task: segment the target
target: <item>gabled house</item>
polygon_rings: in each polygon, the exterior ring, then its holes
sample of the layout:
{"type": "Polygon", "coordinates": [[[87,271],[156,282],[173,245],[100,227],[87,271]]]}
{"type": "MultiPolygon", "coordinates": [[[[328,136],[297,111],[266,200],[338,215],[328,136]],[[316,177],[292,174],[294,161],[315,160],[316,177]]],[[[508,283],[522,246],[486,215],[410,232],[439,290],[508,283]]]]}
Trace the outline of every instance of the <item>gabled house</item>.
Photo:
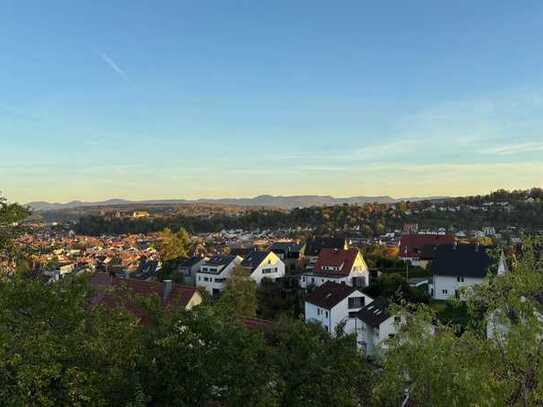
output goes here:
{"type": "Polygon", "coordinates": [[[477,245],[461,245],[455,244],[450,246],[439,246],[435,252],[435,256],[430,269],[433,276],[433,282],[429,287],[431,296],[436,300],[446,300],[454,296],[458,296],[460,288],[480,284],[487,275],[488,269],[491,264],[491,259],[487,252],[487,248],[477,245]]]}
{"type": "Polygon", "coordinates": [[[385,341],[395,335],[398,331],[399,325],[401,318],[390,314],[389,309],[390,304],[384,297],[378,297],[375,300],[361,308],[354,316],[354,322],[358,345],[367,357],[374,357],[386,350],[386,345],[385,341]]]}
{"type": "Polygon", "coordinates": [[[258,287],[264,278],[266,278],[274,281],[285,276],[285,263],[272,251],[253,251],[246,256],[241,263],[241,267],[245,268],[250,273],[250,277],[257,283],[258,287]]]}
{"type": "Polygon", "coordinates": [[[319,239],[314,239],[307,241],[304,248],[303,255],[307,263],[306,266],[306,270],[309,271],[313,270],[314,266],[317,262],[320,254],[323,249],[328,249],[345,250],[349,249],[349,244],[345,239],[333,238],[323,238],[319,239]]]}
{"type": "Polygon", "coordinates": [[[442,245],[453,245],[456,241],[455,236],[451,235],[423,234],[409,234],[401,236],[399,244],[399,259],[410,262],[412,265],[426,268],[428,262],[432,260],[435,254],[435,249],[442,245]]]}
{"type": "Polygon", "coordinates": [[[127,279],[118,278],[109,273],[96,272],[91,276],[90,283],[94,290],[94,294],[91,300],[91,306],[95,306],[102,305],[113,308],[121,301],[126,309],[138,318],[144,324],[149,322],[146,314],[143,308],[132,298],[130,294],[147,298],[155,298],[159,300],[163,307],[170,309],[181,309],[190,310],[203,302],[203,298],[199,291],[195,288],[176,284],[170,280],[162,282],[127,279]]]}
{"type": "Polygon", "coordinates": [[[200,266],[200,270],[196,273],[196,286],[203,288],[212,295],[219,295],[224,289],[226,280],[230,278],[235,268],[241,264],[242,260],[241,256],[230,256],[214,256],[209,259],[202,262],[200,266]]]}
{"type": "Polygon", "coordinates": [[[367,296],[357,289],[343,284],[339,284],[332,282],[327,282],[317,288],[306,297],[305,304],[305,322],[319,322],[330,334],[334,335],[339,324],[345,323],[345,333],[353,333],[353,325],[350,319],[350,315],[357,312],[363,307],[373,301],[371,297],[367,296]]]}
{"type": "Polygon", "coordinates": [[[303,273],[299,280],[300,287],[305,288],[312,286],[320,286],[328,281],[358,287],[365,287],[369,285],[369,271],[360,251],[357,248],[347,249],[323,249],[312,271],[303,273]]]}
{"type": "Polygon", "coordinates": [[[196,276],[202,265],[207,259],[202,257],[196,256],[191,257],[182,258],[177,262],[176,267],[177,271],[183,278],[183,283],[191,285],[196,285],[196,276]]]}
{"type": "Polygon", "coordinates": [[[295,272],[297,267],[303,256],[305,244],[301,243],[291,242],[274,242],[270,248],[285,264],[286,272],[295,272]]]}

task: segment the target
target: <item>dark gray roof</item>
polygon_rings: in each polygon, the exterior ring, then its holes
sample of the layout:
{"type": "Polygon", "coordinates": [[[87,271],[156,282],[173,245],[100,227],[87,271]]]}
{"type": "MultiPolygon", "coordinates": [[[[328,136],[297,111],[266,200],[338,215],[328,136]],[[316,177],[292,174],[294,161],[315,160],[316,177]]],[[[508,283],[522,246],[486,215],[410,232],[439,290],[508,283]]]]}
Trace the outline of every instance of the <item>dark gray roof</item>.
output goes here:
{"type": "Polygon", "coordinates": [[[385,321],[391,317],[388,311],[388,308],[390,304],[384,297],[379,297],[369,304],[365,306],[359,311],[355,314],[357,318],[369,325],[376,328],[385,321]]]}
{"type": "Polygon", "coordinates": [[[289,242],[274,242],[270,248],[270,250],[275,252],[278,253],[285,253],[300,252],[303,247],[303,244],[299,243],[289,242]]]}
{"type": "Polygon", "coordinates": [[[267,251],[253,251],[248,254],[244,259],[241,264],[241,266],[248,268],[252,270],[256,269],[263,261],[268,255],[271,252],[267,251]]]}
{"type": "Polygon", "coordinates": [[[320,286],[307,296],[306,301],[322,308],[331,309],[351,294],[356,291],[356,289],[347,285],[331,282],[327,282],[320,286]]]}
{"type": "Polygon", "coordinates": [[[208,260],[204,262],[204,265],[209,266],[226,266],[230,264],[237,257],[235,256],[213,256],[208,260]]]}
{"type": "Polygon", "coordinates": [[[184,267],[188,268],[192,267],[197,264],[201,261],[203,260],[203,258],[198,256],[194,256],[194,257],[180,259],[177,265],[179,266],[177,267],[184,267]]]}
{"type": "Polygon", "coordinates": [[[478,245],[451,245],[449,246],[440,246],[436,248],[431,268],[433,275],[442,276],[450,276],[455,277],[460,276],[472,278],[485,278],[488,268],[492,262],[486,248],[478,245]]]}
{"type": "Polygon", "coordinates": [[[345,239],[327,238],[320,239],[316,239],[310,240],[306,243],[305,252],[305,256],[318,256],[321,250],[326,248],[327,249],[344,249],[346,243],[345,239]]]}

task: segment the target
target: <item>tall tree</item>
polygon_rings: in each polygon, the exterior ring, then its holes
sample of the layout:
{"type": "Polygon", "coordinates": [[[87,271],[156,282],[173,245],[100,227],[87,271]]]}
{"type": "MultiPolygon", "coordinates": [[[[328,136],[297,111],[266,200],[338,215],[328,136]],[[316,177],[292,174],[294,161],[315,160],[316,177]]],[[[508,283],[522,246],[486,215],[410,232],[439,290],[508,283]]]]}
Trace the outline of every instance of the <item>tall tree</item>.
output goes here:
{"type": "Polygon", "coordinates": [[[179,258],[189,256],[191,249],[191,243],[189,235],[185,229],[180,229],[176,234],[169,229],[164,229],[160,234],[159,252],[162,261],[165,262],[171,261],[179,258]]]}
{"type": "Polygon", "coordinates": [[[256,282],[250,278],[249,271],[239,265],[233,272],[230,279],[227,280],[225,289],[216,306],[227,309],[234,315],[240,318],[250,318],[256,316],[257,302],[256,282]]]}
{"type": "Polygon", "coordinates": [[[20,224],[24,219],[30,215],[30,211],[26,208],[16,203],[8,203],[6,199],[0,196],[0,271],[4,268],[10,271],[14,270],[18,261],[24,257],[22,251],[16,249],[15,243],[15,239],[21,235],[25,230],[20,224]]]}
{"type": "Polygon", "coordinates": [[[417,406],[462,406],[467,405],[490,406],[530,406],[543,404],[543,309],[541,295],[543,291],[543,271],[540,254],[541,242],[527,241],[524,246],[518,262],[508,274],[490,277],[481,285],[467,289],[461,297],[466,301],[470,319],[464,332],[460,335],[453,327],[436,322],[435,314],[427,306],[419,306],[412,310],[403,310],[407,323],[389,343],[389,350],[385,356],[383,374],[375,390],[375,397],[380,405],[398,405],[407,392],[417,406]]]}

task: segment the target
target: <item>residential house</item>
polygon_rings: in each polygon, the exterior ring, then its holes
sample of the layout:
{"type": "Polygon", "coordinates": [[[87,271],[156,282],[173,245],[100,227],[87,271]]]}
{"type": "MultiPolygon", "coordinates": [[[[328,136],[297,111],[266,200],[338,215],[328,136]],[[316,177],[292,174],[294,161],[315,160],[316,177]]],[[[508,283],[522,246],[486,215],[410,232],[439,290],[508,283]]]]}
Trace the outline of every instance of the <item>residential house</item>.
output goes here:
{"type": "Polygon", "coordinates": [[[242,257],[229,255],[230,256],[214,256],[209,259],[202,262],[199,270],[196,275],[196,286],[204,288],[208,292],[213,295],[218,295],[224,290],[226,281],[232,274],[236,267],[240,265],[242,261],[242,257]]]}
{"type": "Polygon", "coordinates": [[[487,252],[487,248],[477,245],[463,245],[455,244],[448,246],[439,246],[435,252],[435,256],[430,269],[433,275],[433,282],[429,287],[431,296],[436,300],[446,300],[454,296],[458,296],[461,288],[480,284],[487,275],[488,268],[491,263],[491,259],[487,252]]]}
{"type": "Polygon", "coordinates": [[[135,316],[138,317],[143,324],[149,323],[145,310],[137,303],[132,296],[126,296],[128,289],[133,295],[149,298],[155,298],[160,302],[162,306],[168,309],[181,309],[190,310],[203,302],[203,298],[199,291],[195,288],[176,284],[170,280],[162,282],[127,279],[118,278],[109,273],[95,272],[89,281],[95,292],[91,300],[91,306],[103,305],[112,308],[118,305],[122,306],[135,316]]]}
{"type": "Polygon", "coordinates": [[[303,252],[303,256],[306,261],[306,270],[309,271],[313,270],[314,267],[318,260],[320,254],[323,249],[329,249],[346,250],[350,247],[348,243],[345,239],[333,238],[322,238],[320,239],[313,239],[306,242],[303,252]]]}
{"type": "Polygon", "coordinates": [[[285,264],[286,272],[295,272],[303,256],[305,244],[301,243],[291,242],[274,242],[270,248],[285,264]]]}
{"type": "Polygon", "coordinates": [[[367,296],[357,289],[343,284],[339,284],[332,282],[326,282],[308,295],[305,302],[305,322],[318,322],[330,333],[334,335],[338,326],[343,323],[345,324],[344,328],[346,333],[353,333],[353,324],[349,317],[353,312],[357,312],[363,307],[373,301],[372,297],[367,296]]]}
{"type": "Polygon", "coordinates": [[[202,265],[207,259],[203,257],[193,256],[194,257],[181,258],[177,263],[177,271],[183,278],[183,282],[188,285],[196,285],[196,276],[202,265]]]}
{"type": "Polygon", "coordinates": [[[365,287],[369,285],[369,271],[360,251],[355,248],[350,249],[325,249],[321,250],[318,260],[312,272],[305,272],[300,278],[300,287],[305,288],[312,286],[320,286],[328,281],[358,287],[365,287]]]}
{"type": "Polygon", "coordinates": [[[354,327],[357,337],[357,343],[367,357],[373,358],[386,351],[386,340],[394,336],[398,331],[401,318],[390,314],[389,309],[390,304],[384,297],[378,297],[373,301],[361,308],[358,312],[354,314],[354,327]]]}
{"type": "Polygon", "coordinates": [[[251,277],[257,284],[259,286],[264,278],[266,278],[274,281],[285,276],[285,264],[279,257],[279,256],[272,251],[252,251],[242,261],[241,266],[249,271],[251,277]]]}
{"type": "Polygon", "coordinates": [[[414,266],[427,267],[429,261],[431,261],[433,257],[433,249],[442,245],[451,245],[455,243],[455,236],[451,235],[427,234],[407,234],[401,236],[399,244],[399,258],[410,263],[414,266]]]}

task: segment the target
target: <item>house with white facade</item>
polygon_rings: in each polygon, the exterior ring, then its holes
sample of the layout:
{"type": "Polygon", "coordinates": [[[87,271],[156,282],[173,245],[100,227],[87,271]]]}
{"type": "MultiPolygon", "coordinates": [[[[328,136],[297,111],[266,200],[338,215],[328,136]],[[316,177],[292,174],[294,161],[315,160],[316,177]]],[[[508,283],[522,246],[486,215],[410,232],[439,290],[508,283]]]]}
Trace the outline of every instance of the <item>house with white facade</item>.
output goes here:
{"type": "Polygon", "coordinates": [[[431,271],[433,276],[432,283],[429,287],[430,294],[434,300],[447,300],[454,296],[458,297],[461,288],[480,284],[487,275],[488,269],[491,264],[491,259],[487,252],[487,248],[477,245],[463,245],[456,244],[448,246],[439,246],[436,250],[431,266],[431,271]]]}
{"type": "Polygon", "coordinates": [[[250,274],[250,276],[256,283],[258,287],[264,278],[274,281],[285,276],[285,263],[272,251],[253,251],[248,253],[241,263],[241,267],[245,268],[250,274]]]}
{"type": "Polygon", "coordinates": [[[319,239],[312,239],[306,242],[303,252],[304,259],[306,263],[306,270],[311,271],[313,270],[319,258],[321,251],[325,249],[345,250],[349,249],[349,243],[345,239],[333,238],[321,238],[319,239]]]}
{"type": "Polygon", "coordinates": [[[199,270],[196,275],[196,286],[201,287],[213,295],[217,295],[224,291],[226,279],[230,278],[235,268],[240,265],[243,259],[239,256],[215,256],[202,262],[199,270]]]}
{"type": "Polygon", "coordinates": [[[355,248],[350,249],[325,249],[321,250],[318,260],[312,271],[306,272],[301,276],[299,281],[300,287],[305,288],[312,286],[318,287],[327,282],[333,282],[350,286],[361,287],[365,287],[369,285],[369,270],[360,251],[355,248]]]}
{"type": "Polygon", "coordinates": [[[343,284],[339,284],[332,282],[327,282],[317,288],[308,295],[305,302],[305,321],[318,323],[322,325],[330,334],[335,335],[336,329],[340,324],[345,323],[345,333],[354,333],[354,328],[353,319],[349,317],[354,313],[358,312],[361,308],[373,301],[371,297],[367,296],[357,289],[343,284]]]}
{"type": "Polygon", "coordinates": [[[195,285],[197,276],[197,274],[200,270],[203,263],[209,259],[202,257],[194,256],[192,257],[182,258],[177,261],[176,266],[177,271],[183,278],[183,283],[190,285],[195,285]]]}
{"type": "Polygon", "coordinates": [[[451,235],[431,234],[405,234],[401,236],[399,244],[399,258],[404,261],[409,262],[411,265],[426,268],[428,264],[433,258],[436,248],[442,245],[451,245],[455,243],[455,237],[451,235]]]}
{"type": "Polygon", "coordinates": [[[357,337],[357,343],[367,357],[372,358],[376,357],[386,351],[386,340],[394,336],[398,331],[401,320],[400,316],[391,315],[389,311],[390,304],[384,297],[378,297],[373,301],[366,305],[354,314],[354,331],[357,337]]]}

